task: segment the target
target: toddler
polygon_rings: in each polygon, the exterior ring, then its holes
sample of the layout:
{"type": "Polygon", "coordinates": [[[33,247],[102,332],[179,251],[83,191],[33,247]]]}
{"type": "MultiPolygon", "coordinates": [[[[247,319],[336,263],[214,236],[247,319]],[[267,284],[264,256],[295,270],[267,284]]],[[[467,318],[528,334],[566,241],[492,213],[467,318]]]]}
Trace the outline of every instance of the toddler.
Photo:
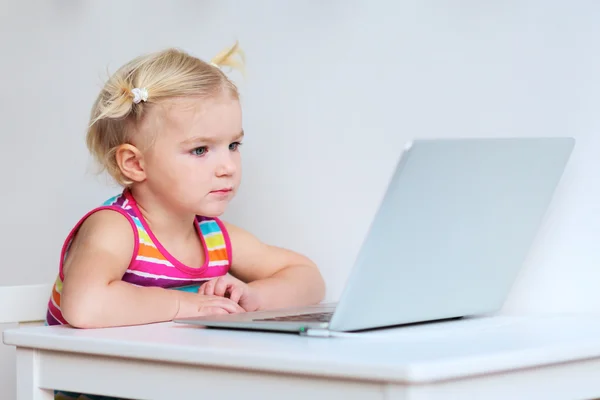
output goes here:
{"type": "MultiPolygon", "coordinates": [[[[243,68],[243,54],[236,44],[207,63],[180,50],[170,49],[134,59],[119,69],[107,82],[93,105],[87,138],[88,148],[99,163],[123,188],[121,192],[84,215],[67,237],[61,252],[58,274],[48,305],[46,324],[51,325],[68,325],[75,328],[98,328],[154,323],[178,318],[253,311],[314,304],[323,300],[325,286],[318,268],[306,257],[295,252],[263,243],[247,231],[219,219],[238,189],[241,176],[240,148],[244,135],[238,89],[220,68],[243,68]]],[[[107,398],[56,391],[56,399],[107,398]]]]}
{"type": "Polygon", "coordinates": [[[240,149],[244,135],[238,89],[224,72],[222,67],[243,68],[243,54],[236,43],[207,63],[180,50],[170,49],[134,59],[119,69],[107,82],[93,105],[87,138],[88,148],[99,163],[123,188],[121,192],[84,215],[67,237],[61,252],[58,274],[48,306],[46,324],[51,325],[65,324],[77,328],[101,328],[169,321],[175,318],[253,311],[314,304],[322,300],[325,288],[321,274],[313,262],[301,254],[263,243],[250,233],[219,218],[237,191],[241,176],[240,149]]]}

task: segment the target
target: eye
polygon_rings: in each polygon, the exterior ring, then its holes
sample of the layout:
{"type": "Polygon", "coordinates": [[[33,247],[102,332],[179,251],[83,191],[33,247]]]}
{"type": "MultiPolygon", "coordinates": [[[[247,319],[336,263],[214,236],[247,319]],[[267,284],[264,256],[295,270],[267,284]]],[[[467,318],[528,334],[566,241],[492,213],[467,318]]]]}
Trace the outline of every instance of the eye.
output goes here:
{"type": "Polygon", "coordinates": [[[229,145],[229,149],[232,151],[235,151],[243,144],[239,142],[234,142],[229,145]]]}
{"type": "Polygon", "coordinates": [[[201,156],[205,154],[207,150],[207,147],[205,146],[201,147],[198,147],[192,150],[191,152],[192,154],[197,156],[201,156]]]}

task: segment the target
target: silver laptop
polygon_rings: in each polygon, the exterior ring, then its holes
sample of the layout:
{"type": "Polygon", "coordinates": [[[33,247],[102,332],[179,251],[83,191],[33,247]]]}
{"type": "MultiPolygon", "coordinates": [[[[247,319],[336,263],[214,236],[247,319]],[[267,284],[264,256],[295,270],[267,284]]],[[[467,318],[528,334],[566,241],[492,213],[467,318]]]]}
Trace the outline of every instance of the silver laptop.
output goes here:
{"type": "Polygon", "coordinates": [[[574,138],[510,138],[415,140],[405,147],[353,266],[342,295],[337,303],[301,308],[174,320],[175,322],[210,327],[282,331],[318,335],[329,332],[355,331],[464,317],[494,312],[501,308],[527,255],[565,168],[575,143],[574,138]]]}

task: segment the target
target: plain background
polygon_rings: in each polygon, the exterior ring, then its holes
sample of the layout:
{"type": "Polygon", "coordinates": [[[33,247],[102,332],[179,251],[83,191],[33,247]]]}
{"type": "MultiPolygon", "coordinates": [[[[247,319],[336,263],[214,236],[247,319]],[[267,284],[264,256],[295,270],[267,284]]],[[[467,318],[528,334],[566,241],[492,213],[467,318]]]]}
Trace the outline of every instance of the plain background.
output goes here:
{"type": "MultiPolygon", "coordinates": [[[[436,137],[574,136],[578,142],[544,225],[506,305],[504,312],[544,312],[595,311],[600,307],[599,230],[600,78],[600,3],[592,1],[368,1],[159,1],[100,2],[0,0],[0,185],[0,250],[0,285],[52,282],[56,276],[59,251],[65,236],[81,215],[120,189],[95,175],[83,141],[90,108],[106,75],[134,56],[171,46],[180,47],[206,60],[238,38],[247,55],[248,73],[245,80],[235,76],[242,90],[246,137],[243,152],[244,178],[242,188],[226,217],[266,241],[306,253],[319,264],[328,284],[327,300],[337,299],[404,142],[413,138],[436,137]]],[[[14,398],[14,349],[0,346],[0,398],[14,398]]]]}

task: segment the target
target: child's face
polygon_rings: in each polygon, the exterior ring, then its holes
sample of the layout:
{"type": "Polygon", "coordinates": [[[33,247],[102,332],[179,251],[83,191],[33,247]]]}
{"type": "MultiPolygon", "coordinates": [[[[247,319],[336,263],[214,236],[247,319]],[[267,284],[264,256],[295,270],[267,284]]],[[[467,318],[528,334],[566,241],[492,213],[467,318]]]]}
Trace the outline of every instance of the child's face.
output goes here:
{"type": "Polygon", "coordinates": [[[238,100],[224,95],[213,99],[202,99],[192,98],[172,100],[165,104],[162,110],[157,109],[159,121],[154,144],[144,155],[144,166],[147,184],[154,195],[159,197],[160,201],[182,212],[192,212],[199,215],[210,216],[220,216],[237,190],[241,179],[241,159],[238,147],[243,135],[241,108],[238,100]]]}

